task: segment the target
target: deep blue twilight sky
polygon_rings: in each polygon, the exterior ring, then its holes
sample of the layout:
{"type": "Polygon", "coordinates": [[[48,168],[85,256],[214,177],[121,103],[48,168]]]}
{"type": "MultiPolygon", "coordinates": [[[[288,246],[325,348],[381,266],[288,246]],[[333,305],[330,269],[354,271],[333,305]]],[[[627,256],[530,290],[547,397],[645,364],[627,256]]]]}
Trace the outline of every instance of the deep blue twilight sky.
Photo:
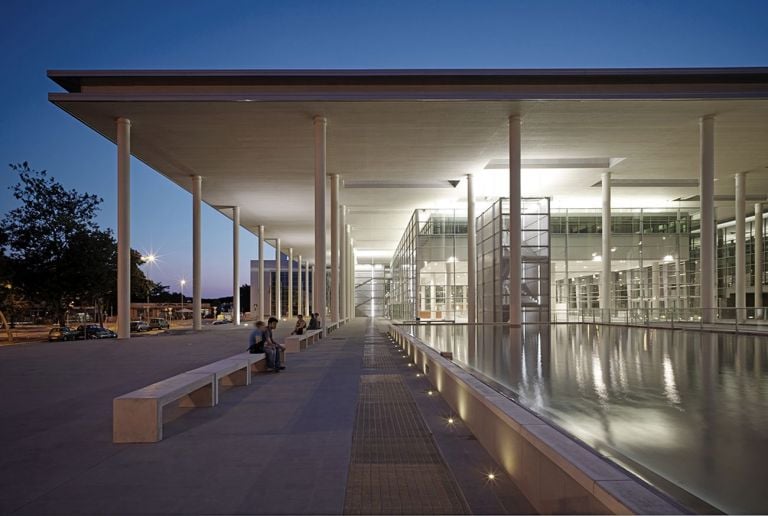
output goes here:
{"type": "MultiPolygon", "coordinates": [[[[46,69],[57,69],[396,68],[495,68],[768,66],[768,0],[635,0],[369,1],[155,1],[60,1],[2,0],[0,42],[0,214],[16,206],[7,187],[17,181],[5,164],[27,160],[36,168],[46,169],[66,186],[104,197],[100,225],[114,228],[116,220],[115,146],[47,102],[47,93],[58,88],[46,78],[46,69]]],[[[178,290],[178,279],[191,277],[191,196],[136,160],[132,167],[132,247],[142,251],[155,250],[162,260],[149,271],[149,276],[178,290]]],[[[229,220],[206,207],[203,213],[203,296],[222,296],[231,294],[231,226],[229,220]]],[[[243,230],[241,237],[241,283],[249,283],[248,260],[257,256],[257,238],[243,230]]]]}

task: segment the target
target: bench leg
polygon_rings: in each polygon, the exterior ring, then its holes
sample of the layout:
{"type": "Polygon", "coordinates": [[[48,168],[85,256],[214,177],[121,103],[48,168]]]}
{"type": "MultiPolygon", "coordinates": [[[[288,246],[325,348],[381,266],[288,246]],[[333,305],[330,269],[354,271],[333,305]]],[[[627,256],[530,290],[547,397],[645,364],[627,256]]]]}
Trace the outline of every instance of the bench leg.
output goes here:
{"type": "Polygon", "coordinates": [[[237,370],[230,374],[221,378],[220,383],[223,386],[242,386],[249,385],[251,380],[249,368],[245,367],[245,368],[237,370]]]}
{"type": "Polygon", "coordinates": [[[267,370],[267,368],[266,359],[265,359],[258,362],[253,363],[251,366],[251,372],[254,373],[263,372],[267,370]]]}
{"type": "Polygon", "coordinates": [[[215,406],[216,400],[216,394],[214,386],[215,381],[212,383],[204,386],[181,398],[179,404],[180,407],[211,407],[215,406]]]}
{"type": "Polygon", "coordinates": [[[156,399],[114,399],[113,404],[113,443],[150,443],[162,440],[162,410],[156,399]]]}

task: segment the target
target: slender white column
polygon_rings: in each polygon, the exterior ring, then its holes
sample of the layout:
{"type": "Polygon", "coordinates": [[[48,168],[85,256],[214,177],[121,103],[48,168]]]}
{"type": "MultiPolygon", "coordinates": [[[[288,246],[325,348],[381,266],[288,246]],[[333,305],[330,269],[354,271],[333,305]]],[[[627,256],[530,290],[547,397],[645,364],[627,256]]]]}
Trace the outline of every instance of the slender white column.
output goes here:
{"type": "Polygon", "coordinates": [[[202,186],[202,180],[201,176],[192,176],[193,196],[193,330],[202,330],[202,322],[201,281],[201,272],[202,268],[201,259],[201,208],[202,186]]]}
{"type": "Polygon", "coordinates": [[[304,314],[309,317],[311,307],[310,304],[310,265],[307,261],[305,272],[305,295],[304,314]]]}
{"type": "Polygon", "coordinates": [[[263,225],[258,225],[258,275],[259,279],[258,290],[259,299],[258,300],[258,321],[264,321],[265,317],[264,305],[265,301],[264,254],[265,229],[263,225]]]}
{"type": "Polygon", "coordinates": [[[611,294],[612,281],[611,280],[611,176],[610,172],[602,172],[602,242],[600,296],[601,315],[603,322],[610,322],[611,294]]]}
{"type": "Polygon", "coordinates": [[[346,243],[346,253],[348,266],[347,297],[347,317],[352,320],[355,316],[355,299],[354,295],[355,271],[355,264],[353,258],[352,248],[351,227],[350,223],[345,225],[346,243]]]}
{"type": "Polygon", "coordinates": [[[473,183],[473,178],[472,174],[467,174],[467,246],[468,244],[467,253],[468,259],[467,266],[468,288],[468,300],[467,307],[469,324],[476,324],[476,301],[477,297],[476,290],[476,239],[475,216],[475,203],[473,183]]]}
{"type": "Polygon", "coordinates": [[[314,273],[314,287],[313,291],[314,301],[314,311],[320,314],[321,320],[321,328],[325,329],[327,316],[326,311],[326,215],[325,211],[326,191],[326,130],[327,122],[324,117],[316,116],[314,120],[314,145],[315,201],[315,250],[314,273]]]}
{"type": "Polygon", "coordinates": [[[297,288],[297,314],[303,314],[302,307],[302,255],[298,255],[298,259],[297,288]]]}
{"type": "Polygon", "coordinates": [[[340,217],[339,232],[340,230],[339,241],[339,260],[340,264],[339,281],[339,316],[342,320],[347,317],[347,304],[346,306],[348,277],[347,270],[348,264],[346,248],[347,239],[346,226],[346,206],[341,205],[339,213],[340,217]]]}
{"type": "Polygon", "coordinates": [[[735,175],[735,229],[736,233],[735,246],[735,261],[736,265],[735,274],[735,296],[736,318],[740,321],[746,319],[746,257],[745,226],[746,178],[745,173],[741,172],[735,175]]]}
{"type": "Polygon", "coordinates": [[[281,242],[279,238],[275,238],[275,291],[274,295],[275,303],[275,317],[280,320],[282,316],[282,296],[281,265],[281,258],[282,254],[281,249],[281,242]]]}
{"type": "Polygon", "coordinates": [[[289,248],[288,253],[288,318],[292,318],[294,316],[293,305],[293,248],[289,248]]]}
{"type": "Polygon", "coordinates": [[[240,324],[240,300],[239,277],[239,240],[240,218],[240,210],[239,206],[234,206],[233,209],[233,302],[232,306],[233,314],[233,324],[238,325],[240,324]]]}
{"type": "Polygon", "coordinates": [[[714,148],[714,116],[708,115],[700,118],[700,199],[701,233],[700,272],[699,270],[702,316],[702,320],[706,323],[714,321],[716,304],[715,299],[715,281],[716,277],[715,260],[715,230],[714,207],[714,185],[715,171],[714,148]]]}
{"type": "Polygon", "coordinates": [[[509,223],[510,238],[509,243],[510,248],[509,257],[510,262],[509,273],[509,294],[510,298],[509,315],[509,324],[513,326],[520,326],[522,317],[521,310],[521,171],[521,120],[519,115],[509,116],[509,180],[510,184],[509,201],[510,218],[509,223]]]}
{"type": "MultiPolygon", "coordinates": [[[[754,234],[755,260],[754,258],[754,288],[755,298],[754,305],[756,309],[763,308],[762,295],[764,256],[763,250],[764,246],[763,235],[763,208],[762,203],[755,203],[754,234]]],[[[755,313],[755,318],[761,317],[763,314],[755,313]]]]}
{"type": "Polygon", "coordinates": [[[118,243],[117,290],[118,338],[130,338],[130,314],[131,270],[130,183],[130,133],[131,121],[125,118],[118,118],[116,122],[117,138],[117,147],[118,225],[117,245],[118,243]]]}
{"type": "Polygon", "coordinates": [[[331,270],[331,294],[330,298],[331,306],[331,321],[339,321],[339,218],[339,209],[338,192],[340,183],[338,174],[330,174],[331,194],[330,206],[331,214],[331,233],[330,238],[331,258],[330,262],[331,270]]]}

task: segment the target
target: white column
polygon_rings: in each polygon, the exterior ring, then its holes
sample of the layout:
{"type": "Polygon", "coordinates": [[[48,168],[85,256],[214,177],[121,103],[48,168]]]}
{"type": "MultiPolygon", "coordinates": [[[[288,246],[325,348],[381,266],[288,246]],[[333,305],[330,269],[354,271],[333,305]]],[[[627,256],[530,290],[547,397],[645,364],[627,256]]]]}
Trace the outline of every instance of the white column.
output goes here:
{"type": "Polygon", "coordinates": [[[193,196],[193,330],[202,330],[201,276],[201,212],[202,180],[201,176],[192,176],[193,196]]]}
{"type": "Polygon", "coordinates": [[[354,294],[355,288],[355,264],[352,251],[351,224],[345,224],[346,242],[346,253],[348,266],[347,297],[347,316],[351,321],[355,316],[355,298],[354,294]]]}
{"type": "Polygon", "coordinates": [[[330,206],[331,214],[331,241],[330,245],[331,253],[331,294],[330,298],[331,306],[331,321],[339,321],[339,219],[339,211],[338,192],[340,183],[338,174],[330,174],[331,194],[330,206]]]}
{"type": "Polygon", "coordinates": [[[713,115],[708,115],[700,118],[700,198],[701,232],[700,270],[699,272],[702,315],[703,322],[713,322],[715,318],[715,282],[716,278],[715,259],[715,230],[714,207],[714,185],[715,171],[714,148],[714,124],[715,120],[713,115]]]}
{"type": "Polygon", "coordinates": [[[309,316],[310,312],[309,293],[309,262],[307,262],[307,267],[304,273],[304,315],[309,316]]]}
{"type": "Polygon", "coordinates": [[[521,120],[519,115],[509,116],[509,180],[510,184],[509,201],[510,218],[509,223],[510,238],[509,243],[510,247],[509,258],[510,262],[509,275],[510,300],[509,313],[509,324],[513,326],[520,326],[521,320],[521,205],[521,120]]]}
{"type": "Polygon", "coordinates": [[[293,249],[289,247],[288,254],[288,318],[290,319],[294,316],[293,305],[293,249]]]}
{"type": "Polygon", "coordinates": [[[476,239],[475,216],[475,203],[473,183],[473,178],[472,174],[467,174],[467,222],[468,246],[467,253],[468,259],[467,266],[468,288],[468,301],[467,305],[468,315],[468,324],[476,324],[476,301],[477,297],[476,290],[476,239]]]}
{"type": "Polygon", "coordinates": [[[326,222],[325,204],[326,196],[326,130],[327,122],[324,117],[316,116],[314,120],[314,163],[315,185],[315,250],[314,273],[314,311],[320,314],[321,320],[321,328],[325,329],[327,316],[326,311],[326,222]]]}
{"type": "Polygon", "coordinates": [[[275,303],[275,316],[278,320],[282,318],[282,294],[281,290],[282,286],[281,277],[281,243],[280,238],[275,238],[275,291],[274,295],[275,303]]]}
{"type": "MultiPolygon", "coordinates": [[[[449,318],[455,322],[455,303],[453,293],[455,281],[455,262],[445,262],[446,278],[446,310],[443,319],[449,318]]],[[[421,289],[421,284],[418,288],[421,289]]]]}
{"type": "Polygon", "coordinates": [[[297,314],[303,314],[302,305],[303,305],[302,300],[302,255],[298,255],[298,261],[297,266],[298,264],[297,283],[298,283],[297,288],[297,314]]]}
{"type": "Polygon", "coordinates": [[[601,318],[603,322],[610,322],[611,294],[612,281],[611,274],[611,176],[610,172],[602,172],[602,241],[600,297],[601,318]]]}
{"type": "Polygon", "coordinates": [[[259,297],[258,300],[258,321],[264,321],[265,317],[264,303],[265,303],[264,254],[264,249],[265,229],[263,225],[259,225],[258,228],[258,275],[259,279],[258,292],[259,297]]]}
{"type": "Polygon", "coordinates": [[[117,242],[118,246],[117,257],[117,288],[118,338],[130,338],[130,312],[131,272],[130,197],[130,133],[131,121],[125,118],[118,118],[116,122],[117,138],[117,151],[118,221],[117,242]]]}
{"type": "Polygon", "coordinates": [[[739,321],[746,319],[746,274],[745,207],[746,197],[745,193],[746,183],[746,177],[744,172],[740,172],[735,175],[735,229],[736,233],[735,246],[735,261],[736,265],[735,274],[735,287],[736,293],[735,297],[736,319],[739,321]]]}
{"type": "Polygon", "coordinates": [[[346,302],[347,298],[348,268],[347,252],[346,247],[347,242],[346,223],[346,206],[340,205],[340,222],[339,229],[340,233],[339,240],[339,259],[340,263],[339,272],[339,314],[341,320],[347,317],[347,306],[346,302]]]}
{"type": "Polygon", "coordinates": [[[239,206],[234,206],[233,208],[233,303],[232,307],[233,313],[233,324],[238,325],[240,324],[240,302],[239,279],[239,240],[240,218],[240,210],[239,206]]]}
{"type": "MultiPolygon", "coordinates": [[[[754,268],[754,288],[755,298],[754,305],[756,309],[762,308],[763,260],[764,262],[763,249],[764,244],[763,239],[763,214],[762,203],[755,203],[754,234],[754,245],[755,249],[754,268]]],[[[755,318],[761,318],[762,314],[756,311],[755,318]]]]}

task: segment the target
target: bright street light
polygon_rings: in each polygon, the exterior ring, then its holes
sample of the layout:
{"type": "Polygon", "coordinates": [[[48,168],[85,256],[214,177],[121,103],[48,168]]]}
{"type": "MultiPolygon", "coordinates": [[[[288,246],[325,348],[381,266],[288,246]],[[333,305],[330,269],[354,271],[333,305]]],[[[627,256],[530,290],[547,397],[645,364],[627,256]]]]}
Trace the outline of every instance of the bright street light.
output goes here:
{"type": "Polygon", "coordinates": [[[185,283],[186,285],[186,280],[181,278],[180,282],[181,290],[181,308],[180,313],[182,318],[184,318],[184,311],[183,313],[184,307],[184,297],[183,290],[185,283]]]}

